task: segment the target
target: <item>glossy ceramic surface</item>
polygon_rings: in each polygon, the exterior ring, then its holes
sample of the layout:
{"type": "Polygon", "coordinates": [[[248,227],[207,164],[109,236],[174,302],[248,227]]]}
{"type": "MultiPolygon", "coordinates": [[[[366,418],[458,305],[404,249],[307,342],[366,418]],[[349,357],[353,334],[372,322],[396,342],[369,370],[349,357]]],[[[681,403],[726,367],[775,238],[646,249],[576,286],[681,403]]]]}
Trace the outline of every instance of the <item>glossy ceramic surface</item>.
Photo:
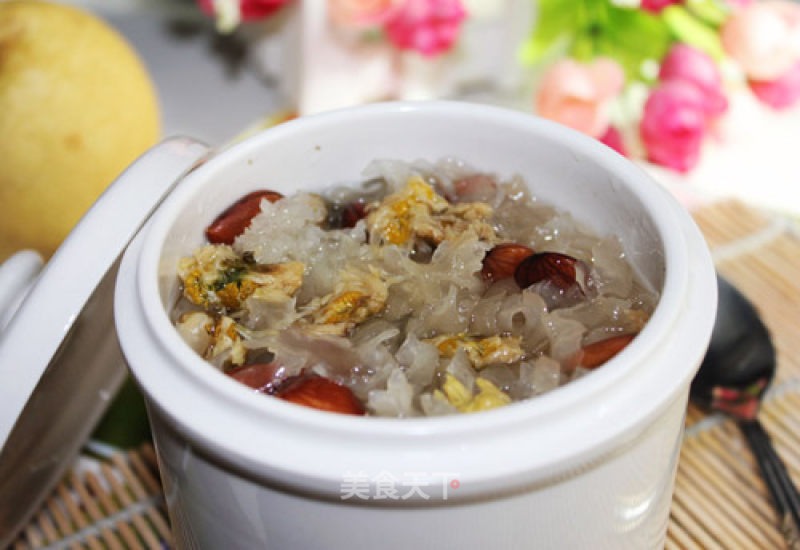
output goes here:
{"type": "Polygon", "coordinates": [[[562,127],[520,113],[467,104],[415,103],[375,105],[300,119],[262,133],[218,155],[186,177],[131,246],[122,262],[116,293],[116,324],[125,357],[147,396],[172,517],[182,547],[369,548],[407,548],[424,540],[426,546],[473,548],[579,548],[656,548],[663,539],[688,387],[708,343],[715,309],[715,275],[706,246],[688,214],[640,170],[597,142],[562,127]],[[662,299],[648,325],[631,345],[601,369],[565,387],[530,401],[475,415],[405,420],[346,417],[325,413],[257,395],[208,366],[182,342],[166,316],[176,294],[175,262],[202,242],[202,230],[226,204],[246,192],[265,186],[289,194],[295,189],[318,190],[343,181],[357,181],[361,170],[374,158],[433,159],[451,155],[501,175],[522,174],[540,198],[567,210],[602,234],[619,234],[630,259],[647,282],[662,292],[662,299]],[[406,498],[374,498],[380,484],[391,480],[401,489],[420,488],[406,498]],[[346,494],[355,483],[366,484],[368,499],[346,494]]]}
{"type": "Polygon", "coordinates": [[[135,163],[118,178],[83,217],[41,272],[41,260],[32,252],[22,252],[9,259],[0,270],[0,285],[8,285],[0,295],[0,331],[0,548],[9,543],[74,459],[127,373],[114,330],[112,310],[114,285],[118,259],[130,241],[173,184],[207,152],[207,147],[191,140],[175,138],[158,145],[135,163]]]}

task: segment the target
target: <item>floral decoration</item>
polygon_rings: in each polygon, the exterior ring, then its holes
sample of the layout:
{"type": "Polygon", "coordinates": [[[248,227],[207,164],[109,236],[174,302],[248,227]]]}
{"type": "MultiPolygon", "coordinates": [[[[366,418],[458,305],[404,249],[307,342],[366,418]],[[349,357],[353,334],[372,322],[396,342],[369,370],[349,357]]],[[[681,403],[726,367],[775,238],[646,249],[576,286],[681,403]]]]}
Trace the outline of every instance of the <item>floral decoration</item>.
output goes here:
{"type": "Polygon", "coordinates": [[[218,30],[225,33],[230,32],[238,26],[240,22],[257,20],[270,16],[291,0],[196,0],[203,11],[216,18],[218,30]]]}
{"type": "Polygon", "coordinates": [[[728,105],[722,89],[722,81],[718,70],[710,56],[693,47],[679,43],[674,45],[661,64],[659,75],[659,84],[655,86],[644,106],[640,129],[649,160],[681,172],[689,171],[699,161],[702,142],[709,127],[715,119],[726,111],[728,105]]]}
{"type": "Polygon", "coordinates": [[[329,0],[327,5],[331,20],[341,26],[357,28],[368,28],[384,24],[400,4],[399,0],[329,0]]]}
{"type": "Polygon", "coordinates": [[[537,112],[542,116],[558,121],[593,137],[599,138],[606,134],[609,128],[608,101],[619,94],[624,84],[624,72],[617,62],[609,58],[600,57],[588,64],[583,64],[571,59],[561,59],[552,66],[545,75],[539,87],[537,98],[537,112]]]}
{"type": "Polygon", "coordinates": [[[790,71],[800,58],[800,5],[783,0],[772,0],[752,3],[735,12],[724,24],[721,29],[721,39],[726,52],[738,63],[748,78],[755,81],[774,81],[790,71]]]}
{"type": "Polygon", "coordinates": [[[800,98],[800,62],[796,62],[794,66],[776,79],[771,81],[756,81],[752,80],[749,82],[751,89],[760,100],[776,109],[788,108],[797,103],[800,98]]]}
{"type": "Polygon", "coordinates": [[[535,92],[535,103],[539,114],[580,130],[624,153],[628,148],[617,130],[599,114],[602,107],[607,113],[608,105],[623,101],[623,87],[601,100],[585,91],[576,96],[577,87],[565,88],[565,68],[581,62],[585,68],[600,58],[606,64],[609,58],[618,62],[625,73],[627,86],[648,89],[646,99],[639,110],[637,143],[648,160],[679,172],[690,171],[701,159],[703,145],[727,110],[729,90],[743,84],[763,103],[775,109],[788,108],[800,101],[800,6],[787,0],[590,0],[539,0],[539,21],[535,31],[523,50],[523,59],[533,65],[550,64],[535,92]],[[554,103],[554,82],[561,82],[561,103],[554,103]]]}
{"type": "Polygon", "coordinates": [[[641,8],[654,13],[658,13],[666,7],[673,4],[677,4],[681,3],[681,0],[641,0],[641,8]]]}
{"type": "Polygon", "coordinates": [[[699,89],[682,80],[672,80],[664,83],[655,88],[649,96],[645,105],[640,127],[641,137],[646,147],[649,160],[681,172],[686,172],[694,166],[699,159],[701,146],[709,120],[703,96],[699,89]]]}
{"type": "MultiPolygon", "coordinates": [[[[382,32],[389,43],[399,50],[415,51],[427,57],[437,56],[450,50],[456,43],[464,20],[468,14],[460,0],[327,0],[328,15],[334,25],[351,29],[382,32]]],[[[203,10],[216,17],[218,29],[222,32],[232,32],[240,22],[268,17],[291,0],[197,0],[203,10]]]]}
{"type": "MultiPolygon", "coordinates": [[[[535,0],[537,17],[532,36],[520,47],[520,60],[540,75],[531,105],[538,114],[571,127],[605,143],[622,154],[639,156],[681,173],[691,170],[701,160],[704,143],[725,125],[717,123],[726,115],[731,90],[749,88],[756,99],[773,109],[785,109],[800,103],[800,5],[789,0],[535,0]],[[632,108],[631,96],[642,98],[632,108]]],[[[414,51],[429,59],[456,49],[467,13],[461,0],[326,0],[330,24],[368,40],[382,39],[399,51],[414,51]]],[[[271,15],[290,0],[197,0],[204,9],[232,23],[271,15]]]]}
{"type": "Polygon", "coordinates": [[[389,41],[401,50],[415,50],[426,56],[433,56],[448,51],[453,45],[457,39],[462,21],[466,16],[466,12],[459,0],[404,0],[389,17],[384,26],[384,30],[389,41]]]}

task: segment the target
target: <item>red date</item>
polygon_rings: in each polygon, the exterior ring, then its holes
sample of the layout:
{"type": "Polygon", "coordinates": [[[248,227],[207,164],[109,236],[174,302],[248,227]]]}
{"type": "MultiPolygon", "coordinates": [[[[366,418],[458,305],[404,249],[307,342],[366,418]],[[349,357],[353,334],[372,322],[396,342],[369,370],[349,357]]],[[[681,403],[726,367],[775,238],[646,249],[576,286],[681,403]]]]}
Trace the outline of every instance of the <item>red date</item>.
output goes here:
{"type": "Polygon", "coordinates": [[[580,359],[578,359],[577,364],[586,368],[596,368],[609,360],[625,348],[633,339],[637,335],[633,334],[626,334],[612,337],[604,340],[598,341],[583,347],[579,353],[580,359]]]}
{"type": "Polygon", "coordinates": [[[323,377],[315,375],[306,376],[301,374],[286,381],[278,390],[275,395],[287,401],[320,410],[345,414],[362,415],[366,412],[363,406],[350,389],[323,377]]]}
{"type": "Polygon", "coordinates": [[[227,372],[229,376],[253,389],[263,393],[271,393],[276,385],[282,381],[282,375],[284,375],[284,366],[277,363],[261,363],[241,366],[227,372]]]}
{"type": "Polygon", "coordinates": [[[269,190],[260,190],[248,194],[238,200],[219,215],[206,229],[206,238],[213,244],[233,244],[235,238],[242,234],[249,226],[252,220],[261,210],[260,206],[263,199],[274,202],[284,197],[280,193],[269,190]]]}

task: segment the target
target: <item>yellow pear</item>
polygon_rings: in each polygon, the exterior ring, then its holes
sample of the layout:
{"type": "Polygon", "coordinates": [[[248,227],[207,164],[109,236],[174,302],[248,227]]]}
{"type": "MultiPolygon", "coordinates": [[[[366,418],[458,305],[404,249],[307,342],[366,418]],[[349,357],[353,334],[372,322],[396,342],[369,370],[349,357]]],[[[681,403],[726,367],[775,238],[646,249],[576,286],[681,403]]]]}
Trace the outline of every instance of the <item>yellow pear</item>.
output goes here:
{"type": "Polygon", "coordinates": [[[160,126],[156,93],[146,70],[134,51],[118,33],[97,17],[73,7],[32,0],[0,1],[0,262],[18,249],[34,248],[47,257],[51,255],[81,216],[120,172],[159,138],[160,126]]]}

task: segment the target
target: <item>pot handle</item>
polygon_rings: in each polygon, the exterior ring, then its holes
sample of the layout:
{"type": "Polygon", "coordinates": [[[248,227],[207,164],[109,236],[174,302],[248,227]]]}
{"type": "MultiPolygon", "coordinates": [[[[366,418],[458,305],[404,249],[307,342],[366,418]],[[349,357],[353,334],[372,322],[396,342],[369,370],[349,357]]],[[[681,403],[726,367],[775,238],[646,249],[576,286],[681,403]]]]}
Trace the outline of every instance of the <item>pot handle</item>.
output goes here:
{"type": "Polygon", "coordinates": [[[4,328],[19,306],[42,267],[43,261],[40,255],[32,250],[23,250],[13,255],[0,265],[0,333],[4,328]]]}
{"type": "Polygon", "coordinates": [[[125,372],[113,330],[112,293],[119,257],[156,208],[189,171],[205,160],[209,153],[207,145],[186,138],[171,138],[150,149],[120,175],[94,203],[43,267],[34,253],[26,252],[16,255],[0,269],[0,289],[7,280],[10,290],[0,295],[0,307],[16,307],[17,300],[21,302],[0,333],[0,486],[9,490],[0,490],[0,547],[6,548],[66,469],[109,403],[108,398],[120,384],[125,372]]]}

